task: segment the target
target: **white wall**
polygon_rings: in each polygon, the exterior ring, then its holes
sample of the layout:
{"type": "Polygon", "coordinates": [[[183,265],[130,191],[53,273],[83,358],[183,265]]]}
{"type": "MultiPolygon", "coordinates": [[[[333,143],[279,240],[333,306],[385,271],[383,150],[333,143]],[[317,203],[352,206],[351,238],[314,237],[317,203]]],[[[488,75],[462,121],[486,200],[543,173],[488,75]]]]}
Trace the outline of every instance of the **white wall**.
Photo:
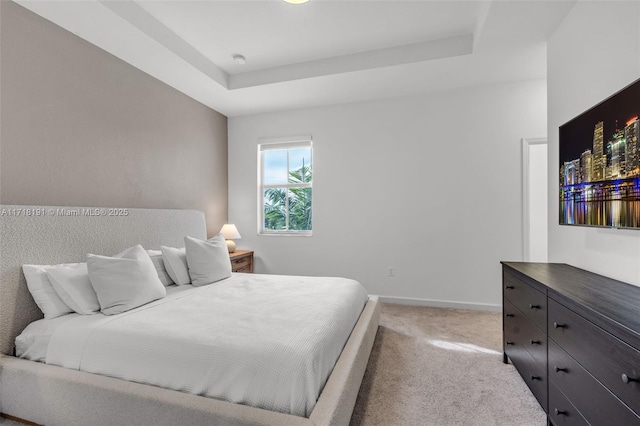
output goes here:
{"type": "Polygon", "coordinates": [[[640,2],[588,2],[577,3],[549,40],[548,44],[549,184],[549,260],[553,262],[564,262],[640,286],[640,231],[558,226],[558,178],[559,174],[558,127],[624,87],[640,77],[640,2]]]}
{"type": "Polygon", "coordinates": [[[544,79],[530,82],[506,84],[415,97],[233,118],[229,118],[229,220],[236,224],[242,236],[237,247],[256,250],[256,271],[263,273],[344,276],[361,281],[370,293],[443,302],[468,303],[477,307],[500,305],[500,260],[522,260],[521,137],[544,136],[546,129],[546,85],[544,79]],[[287,237],[257,236],[257,144],[259,138],[279,137],[311,133],[314,143],[314,216],[312,237],[287,237]],[[386,276],[389,265],[396,269],[396,277],[386,276]]]}

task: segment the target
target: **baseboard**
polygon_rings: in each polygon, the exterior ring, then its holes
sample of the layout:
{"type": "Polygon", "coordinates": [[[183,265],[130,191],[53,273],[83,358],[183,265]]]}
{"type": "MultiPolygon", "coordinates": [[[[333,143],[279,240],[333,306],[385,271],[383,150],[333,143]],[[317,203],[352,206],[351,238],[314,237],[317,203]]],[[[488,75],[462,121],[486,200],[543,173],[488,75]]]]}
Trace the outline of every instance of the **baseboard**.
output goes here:
{"type": "Polygon", "coordinates": [[[484,311],[497,312],[502,311],[502,305],[475,303],[454,301],[442,300],[436,300],[416,298],[402,297],[379,295],[381,301],[387,303],[435,307],[445,308],[464,309],[484,311]]]}
{"type": "Polygon", "coordinates": [[[38,424],[18,417],[17,417],[5,414],[6,413],[0,413],[0,418],[2,418],[18,423],[24,424],[30,426],[42,426],[38,424]]]}

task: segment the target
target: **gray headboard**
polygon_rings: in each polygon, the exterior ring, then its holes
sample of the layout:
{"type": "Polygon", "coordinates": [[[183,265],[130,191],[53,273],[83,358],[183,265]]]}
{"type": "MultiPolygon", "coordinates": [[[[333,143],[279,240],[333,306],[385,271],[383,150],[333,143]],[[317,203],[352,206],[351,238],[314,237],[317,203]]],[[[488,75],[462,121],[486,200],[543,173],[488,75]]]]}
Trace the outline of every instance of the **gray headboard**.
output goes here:
{"type": "Polygon", "coordinates": [[[0,353],[11,354],[15,338],[30,322],[43,317],[28,291],[21,266],[25,264],[52,264],[85,261],[86,253],[112,255],[136,244],[141,244],[147,249],[156,249],[163,245],[182,247],[185,235],[206,240],[206,228],[204,215],[201,211],[187,210],[140,209],[119,209],[80,207],[26,206],[0,205],[0,353]]]}

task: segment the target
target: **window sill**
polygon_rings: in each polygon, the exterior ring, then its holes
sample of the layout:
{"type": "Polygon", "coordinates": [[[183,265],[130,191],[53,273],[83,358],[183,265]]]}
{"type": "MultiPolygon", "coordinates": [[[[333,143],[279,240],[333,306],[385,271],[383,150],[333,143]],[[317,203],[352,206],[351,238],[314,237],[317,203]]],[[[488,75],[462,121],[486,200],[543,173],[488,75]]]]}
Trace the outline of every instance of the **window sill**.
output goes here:
{"type": "Polygon", "coordinates": [[[311,231],[289,232],[284,231],[282,232],[260,232],[259,231],[258,236],[275,236],[296,237],[308,237],[312,236],[312,232],[311,231]]]}

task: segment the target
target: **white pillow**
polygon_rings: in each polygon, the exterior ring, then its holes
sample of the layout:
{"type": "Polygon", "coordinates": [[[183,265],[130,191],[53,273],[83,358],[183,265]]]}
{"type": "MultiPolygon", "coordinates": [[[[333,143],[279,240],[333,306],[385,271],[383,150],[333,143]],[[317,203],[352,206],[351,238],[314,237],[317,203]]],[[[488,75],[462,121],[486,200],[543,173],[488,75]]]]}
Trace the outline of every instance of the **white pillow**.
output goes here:
{"type": "Polygon", "coordinates": [[[113,257],[88,254],[87,262],[90,281],[97,294],[102,313],[106,315],[112,315],[121,313],[166,296],[166,290],[159,279],[152,261],[141,245],[136,245],[113,257]]]}
{"type": "Polygon", "coordinates": [[[171,247],[161,246],[161,250],[164,264],[167,272],[173,281],[178,285],[190,284],[191,280],[189,274],[185,248],[180,248],[180,249],[171,247]]]}
{"type": "Polygon", "coordinates": [[[51,319],[73,312],[71,308],[65,304],[55,291],[46,273],[47,268],[58,265],[23,265],[22,267],[27,283],[28,288],[35,302],[43,313],[46,319],[51,319]]]}
{"type": "Polygon", "coordinates": [[[147,250],[147,253],[151,259],[153,263],[157,273],[160,280],[164,286],[168,286],[174,284],[174,282],[168,273],[164,265],[162,254],[161,250],[147,250]]]}
{"type": "Polygon", "coordinates": [[[231,264],[227,246],[223,236],[219,234],[214,238],[204,241],[188,237],[184,238],[185,243],[186,255],[191,281],[193,286],[199,286],[209,284],[227,278],[231,276],[231,264]]]}
{"type": "Polygon", "coordinates": [[[86,263],[77,263],[79,264],[61,265],[57,265],[47,269],[47,275],[56,293],[64,303],[74,311],[80,314],[87,315],[94,314],[100,311],[100,305],[96,294],[90,282],[86,263]]]}

